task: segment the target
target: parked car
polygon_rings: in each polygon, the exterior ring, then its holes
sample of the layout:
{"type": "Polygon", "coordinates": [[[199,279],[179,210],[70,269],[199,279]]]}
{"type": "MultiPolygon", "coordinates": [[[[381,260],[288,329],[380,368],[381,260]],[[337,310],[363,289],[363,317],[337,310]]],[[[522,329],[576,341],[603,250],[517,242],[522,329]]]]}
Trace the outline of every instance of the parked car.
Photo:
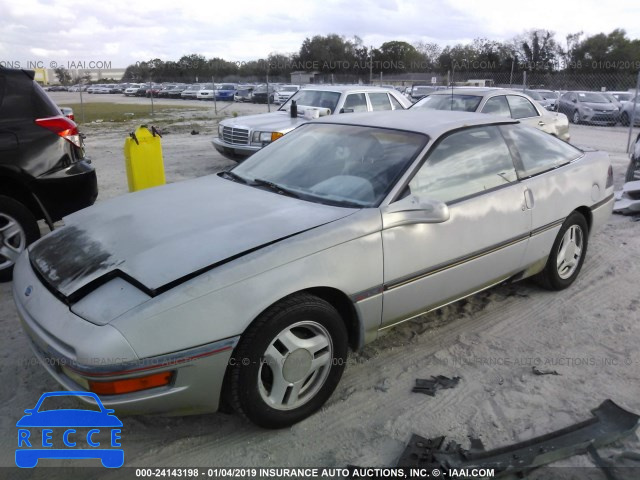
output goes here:
{"type": "Polygon", "coordinates": [[[636,138],[636,139],[630,158],[630,162],[626,172],[625,178],[625,182],[628,182],[640,180],[640,132],[636,138]]]}
{"type": "Polygon", "coordinates": [[[285,103],[290,97],[300,89],[300,85],[282,85],[274,94],[274,104],[280,104],[285,103]]]}
{"type": "Polygon", "coordinates": [[[197,93],[205,87],[201,84],[190,84],[192,85],[188,85],[181,93],[180,96],[183,100],[188,99],[196,99],[197,97],[197,93]]]}
{"type": "Polygon", "coordinates": [[[249,86],[247,87],[241,87],[235,92],[234,97],[234,102],[248,102],[252,101],[252,97],[254,86],[249,86]]]}
{"type": "Polygon", "coordinates": [[[130,84],[123,92],[125,96],[136,96],[137,91],[143,86],[142,84],[138,84],[134,83],[135,84],[130,84]]]}
{"type": "Polygon", "coordinates": [[[570,91],[562,95],[559,100],[559,111],[566,114],[570,121],[576,124],[584,122],[586,123],[614,125],[618,122],[620,115],[618,108],[609,102],[601,93],[584,91],[570,91]]]}
{"type": "Polygon", "coordinates": [[[417,101],[425,96],[437,91],[439,89],[434,86],[427,86],[417,85],[412,87],[409,94],[409,98],[413,101],[417,101]]]}
{"type": "Polygon", "coordinates": [[[484,113],[508,117],[519,120],[523,123],[539,129],[566,141],[570,140],[568,120],[565,115],[548,111],[528,96],[520,92],[497,88],[461,87],[452,89],[435,91],[414,104],[411,108],[416,109],[454,110],[484,113]]]}
{"type": "Polygon", "coordinates": [[[605,152],[584,152],[556,138],[507,118],[470,113],[418,110],[328,116],[301,126],[230,171],[116,197],[68,217],[65,226],[30,247],[17,261],[13,292],[21,323],[45,369],[67,390],[107,393],[100,397],[104,406],[125,413],[197,413],[217,410],[222,398],[256,424],[270,428],[287,427],[318,411],[335,390],[346,364],[348,348],[359,349],[391,327],[491,286],[534,276],[548,289],[561,290],[572,285],[583,266],[590,235],[607,221],[613,206],[613,178],[610,159],[605,152]]]}
{"type": "Polygon", "coordinates": [[[34,71],[29,71],[0,68],[0,172],[0,281],[10,280],[14,263],[27,246],[40,237],[40,231],[37,221],[43,218],[52,229],[54,223],[66,215],[93,204],[98,194],[95,170],[85,155],[83,141],[76,124],[61,111],[34,80],[34,71]]]}
{"type": "Polygon", "coordinates": [[[187,88],[187,85],[179,85],[174,87],[168,91],[166,96],[169,98],[181,98],[181,95],[183,91],[187,88]]]}
{"type": "Polygon", "coordinates": [[[75,121],[75,118],[74,113],[72,108],[68,107],[59,107],[60,110],[63,115],[73,121],[75,121]]]}
{"type": "Polygon", "coordinates": [[[624,106],[624,104],[633,98],[633,93],[626,91],[610,91],[606,93],[608,93],[612,95],[624,106]]]}
{"type": "Polygon", "coordinates": [[[315,116],[322,116],[363,111],[407,109],[411,102],[394,90],[354,85],[355,86],[316,86],[301,89],[293,95],[275,112],[225,119],[219,123],[218,134],[212,141],[215,148],[224,156],[233,160],[241,160],[249,156],[315,116]],[[293,101],[296,102],[297,114],[292,118],[291,107],[293,101]]]}
{"type": "Polygon", "coordinates": [[[557,100],[559,96],[554,92],[546,90],[535,90],[525,89],[523,92],[536,102],[547,110],[552,111],[556,109],[557,100]]]}
{"type": "Polygon", "coordinates": [[[60,85],[56,85],[54,86],[50,86],[46,88],[47,91],[56,92],[68,91],[68,87],[60,85]]]}
{"type": "Polygon", "coordinates": [[[213,101],[215,92],[215,85],[212,83],[208,83],[206,84],[202,84],[200,90],[196,91],[196,96],[194,97],[198,100],[209,100],[213,101]]]}
{"type": "Polygon", "coordinates": [[[234,96],[237,90],[237,85],[233,84],[225,83],[224,84],[220,84],[216,86],[215,93],[215,97],[217,101],[234,101],[234,96]]]}
{"type": "Polygon", "coordinates": [[[169,85],[165,85],[158,91],[157,96],[157,97],[162,98],[168,98],[170,93],[173,89],[177,87],[177,85],[171,84],[169,85]]]}
{"type": "Polygon", "coordinates": [[[620,114],[620,120],[623,126],[629,126],[633,117],[634,121],[634,126],[640,125],[640,98],[636,99],[634,95],[634,97],[630,98],[627,102],[623,104],[621,113],[620,114]],[[635,117],[633,113],[635,107],[635,117]]]}
{"type": "Polygon", "coordinates": [[[279,89],[277,85],[270,84],[267,91],[267,85],[260,85],[256,87],[253,91],[252,98],[252,103],[274,103],[274,94],[279,89]]]}

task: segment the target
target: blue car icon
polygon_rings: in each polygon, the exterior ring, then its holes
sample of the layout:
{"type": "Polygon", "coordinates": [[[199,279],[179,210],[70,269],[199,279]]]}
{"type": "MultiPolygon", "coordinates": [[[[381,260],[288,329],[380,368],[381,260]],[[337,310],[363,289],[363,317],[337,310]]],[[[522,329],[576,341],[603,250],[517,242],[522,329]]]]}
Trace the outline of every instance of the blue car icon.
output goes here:
{"type": "Polygon", "coordinates": [[[124,464],[124,452],[119,441],[123,423],[113,414],[114,410],[105,408],[96,394],[91,392],[65,392],[49,392],[42,395],[34,408],[25,410],[25,415],[17,422],[18,432],[18,447],[15,453],[16,466],[23,468],[34,468],[40,459],[100,459],[103,466],[109,468],[118,468],[124,464]],[[40,412],[44,399],[62,396],[81,396],[93,398],[99,410],[69,409],[45,410],[40,412]],[[103,438],[106,430],[109,430],[109,448],[104,448],[106,443],[103,438]],[[54,448],[54,438],[66,448],[54,448]],[[79,433],[75,428],[90,429],[86,434],[79,433]],[[37,435],[33,428],[41,429],[41,435],[37,435]],[[96,438],[101,434],[101,442],[96,438]]]}

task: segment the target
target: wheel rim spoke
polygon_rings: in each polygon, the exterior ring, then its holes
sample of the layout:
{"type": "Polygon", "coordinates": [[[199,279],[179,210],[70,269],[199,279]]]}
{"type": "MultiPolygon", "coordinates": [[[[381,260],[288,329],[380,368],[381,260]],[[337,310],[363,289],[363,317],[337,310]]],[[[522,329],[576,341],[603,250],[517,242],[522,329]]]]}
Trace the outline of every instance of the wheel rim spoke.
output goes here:
{"type": "Polygon", "coordinates": [[[583,246],[583,233],[581,228],[577,225],[571,225],[564,234],[560,243],[556,259],[557,272],[561,279],[569,279],[576,271],[582,256],[583,246]]]}
{"type": "Polygon", "coordinates": [[[21,252],[21,250],[13,248],[7,244],[0,246],[0,258],[3,258],[12,263],[16,262],[21,252]]]}
{"type": "Polygon", "coordinates": [[[258,375],[258,390],[264,401],[271,407],[278,410],[291,410],[299,407],[314,398],[325,382],[331,370],[331,361],[333,357],[333,347],[330,335],[324,326],[314,321],[301,321],[289,326],[278,334],[265,350],[262,363],[258,375]]]}

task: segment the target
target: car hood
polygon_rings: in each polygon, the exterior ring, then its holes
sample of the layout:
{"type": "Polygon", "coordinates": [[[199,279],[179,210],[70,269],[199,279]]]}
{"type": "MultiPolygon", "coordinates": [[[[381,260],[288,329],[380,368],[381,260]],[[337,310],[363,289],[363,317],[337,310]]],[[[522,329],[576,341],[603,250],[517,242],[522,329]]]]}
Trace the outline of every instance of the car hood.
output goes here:
{"type": "Polygon", "coordinates": [[[276,111],[276,112],[253,115],[246,116],[229,119],[222,121],[220,125],[236,128],[243,128],[248,130],[269,131],[280,131],[285,133],[308,121],[303,117],[291,118],[289,112],[285,111],[276,111]]]}
{"type": "Polygon", "coordinates": [[[584,102],[583,101],[583,105],[586,106],[595,110],[607,111],[611,111],[618,110],[616,109],[618,108],[611,104],[584,102]]]}
{"type": "Polygon", "coordinates": [[[295,235],[348,216],[358,210],[312,203],[230,181],[213,175],[146,190],[105,201],[67,217],[64,227],[44,237],[29,248],[30,263],[45,282],[71,304],[114,276],[125,278],[152,296],[217,266],[295,235]]]}

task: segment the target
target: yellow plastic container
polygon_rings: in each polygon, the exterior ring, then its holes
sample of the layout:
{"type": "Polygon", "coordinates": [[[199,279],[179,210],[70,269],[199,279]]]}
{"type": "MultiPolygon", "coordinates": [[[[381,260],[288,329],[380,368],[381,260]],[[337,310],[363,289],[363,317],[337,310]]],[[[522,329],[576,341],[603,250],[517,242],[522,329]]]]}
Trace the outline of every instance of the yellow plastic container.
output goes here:
{"type": "Polygon", "coordinates": [[[129,191],[131,192],[166,184],[162,152],[161,140],[160,136],[153,127],[151,132],[145,125],[137,128],[135,132],[125,139],[124,152],[126,169],[129,191]]]}

